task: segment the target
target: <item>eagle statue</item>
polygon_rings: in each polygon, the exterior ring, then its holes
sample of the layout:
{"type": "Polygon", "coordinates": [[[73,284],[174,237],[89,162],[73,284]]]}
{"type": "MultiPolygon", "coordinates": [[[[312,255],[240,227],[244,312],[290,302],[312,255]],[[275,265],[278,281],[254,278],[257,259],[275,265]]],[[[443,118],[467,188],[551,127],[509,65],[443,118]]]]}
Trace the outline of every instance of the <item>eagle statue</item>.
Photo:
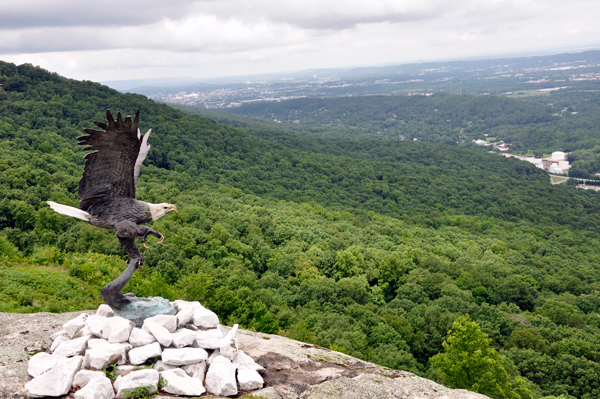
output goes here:
{"type": "Polygon", "coordinates": [[[125,271],[116,279],[100,290],[103,298],[112,309],[121,309],[128,303],[146,299],[136,297],[131,294],[121,294],[120,292],[138,267],[143,265],[144,258],[135,242],[138,237],[147,249],[146,238],[150,235],[156,236],[161,244],[165,238],[162,234],[144,224],[154,221],[172,211],[177,212],[177,206],[167,203],[153,204],[135,199],[136,186],[141,167],[151,147],[147,143],[151,129],[142,137],[138,128],[139,122],[139,109],[136,113],[134,121],[129,115],[124,120],[119,112],[115,121],[109,109],[106,113],[108,123],[93,121],[102,130],[84,129],[85,135],[78,137],[78,144],[87,146],[83,151],[93,151],[85,155],[85,168],[79,183],[78,193],[80,198],[79,209],[50,201],[46,201],[55,212],[83,220],[98,227],[114,230],[122,248],[131,258],[125,271]]]}

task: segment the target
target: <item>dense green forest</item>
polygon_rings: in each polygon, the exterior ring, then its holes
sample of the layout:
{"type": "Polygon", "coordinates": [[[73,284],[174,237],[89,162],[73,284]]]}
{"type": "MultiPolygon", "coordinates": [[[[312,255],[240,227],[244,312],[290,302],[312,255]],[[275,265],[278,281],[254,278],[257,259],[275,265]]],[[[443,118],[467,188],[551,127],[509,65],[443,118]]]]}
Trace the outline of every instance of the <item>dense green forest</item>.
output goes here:
{"type": "MultiPolygon", "coordinates": [[[[450,145],[471,145],[472,140],[479,139],[497,142],[501,140],[508,144],[512,153],[542,156],[558,150],[569,152],[569,160],[573,163],[570,175],[575,177],[590,178],[592,174],[600,172],[600,158],[590,153],[600,136],[600,92],[574,89],[554,92],[544,96],[525,98],[514,98],[503,96],[484,96],[437,94],[430,96],[381,96],[326,98],[306,98],[284,101],[247,104],[237,108],[228,108],[228,112],[279,122],[290,132],[329,137],[364,138],[376,138],[392,140],[414,140],[443,143],[450,145]]],[[[234,119],[228,123],[242,125],[250,123],[234,119]]],[[[212,111],[216,118],[228,119],[212,111]]]]}
{"type": "Polygon", "coordinates": [[[131,114],[140,108],[143,129],[152,128],[151,151],[138,183],[138,198],[150,202],[174,202],[181,210],[152,224],[167,237],[164,244],[145,250],[146,267],[136,273],[126,289],[140,296],[157,295],[172,299],[200,300],[219,315],[222,322],[311,342],[393,368],[406,369],[453,386],[477,389],[495,398],[594,398],[600,396],[600,248],[597,194],[549,184],[547,175],[531,165],[476,149],[431,143],[313,137],[257,127],[233,128],[147,100],[144,96],[120,93],[95,83],[73,81],[31,66],[0,63],[0,224],[0,312],[65,311],[92,308],[100,303],[99,289],[125,269],[124,256],[113,233],[55,213],[44,202],[50,200],[76,207],[78,181],[83,168],[83,154],[75,139],[94,120],[103,120],[106,108],[131,114]],[[445,365],[456,356],[458,344],[473,337],[494,367],[495,388],[478,388],[477,381],[457,381],[445,365]]]}

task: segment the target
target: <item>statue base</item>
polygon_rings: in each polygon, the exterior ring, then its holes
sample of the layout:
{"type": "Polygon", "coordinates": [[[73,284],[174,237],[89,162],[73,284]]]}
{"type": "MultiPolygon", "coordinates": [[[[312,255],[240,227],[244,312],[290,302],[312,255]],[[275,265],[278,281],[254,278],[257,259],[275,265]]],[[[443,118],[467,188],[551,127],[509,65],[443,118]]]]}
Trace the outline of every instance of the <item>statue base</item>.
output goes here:
{"type": "Polygon", "coordinates": [[[114,314],[115,316],[119,316],[132,321],[136,324],[136,327],[141,327],[145,319],[157,315],[174,315],[178,312],[169,301],[170,300],[160,297],[139,298],[131,294],[122,295],[127,299],[127,303],[122,306],[118,309],[113,308],[114,314]]]}

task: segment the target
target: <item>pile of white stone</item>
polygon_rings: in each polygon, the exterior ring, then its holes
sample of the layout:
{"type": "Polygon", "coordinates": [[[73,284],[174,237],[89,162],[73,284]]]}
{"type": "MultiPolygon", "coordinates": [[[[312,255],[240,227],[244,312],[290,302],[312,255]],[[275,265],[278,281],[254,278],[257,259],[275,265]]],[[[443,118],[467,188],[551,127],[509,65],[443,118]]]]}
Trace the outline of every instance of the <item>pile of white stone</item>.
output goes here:
{"type": "Polygon", "coordinates": [[[238,392],[263,388],[263,380],[258,371],[265,370],[237,347],[237,324],[227,334],[219,322],[217,315],[197,302],[174,301],[173,305],[177,311],[177,315],[158,315],[145,320],[141,329],[128,320],[114,315],[108,305],[100,305],[96,315],[83,314],[63,325],[63,329],[49,338],[53,341],[49,352],[40,352],[31,358],[28,365],[28,373],[34,378],[25,385],[28,397],[64,396],[75,388],[74,399],[105,399],[122,398],[129,392],[146,389],[151,393],[156,391],[160,384],[166,393],[184,396],[197,396],[207,392],[219,396],[236,396],[238,392]],[[119,376],[112,382],[103,370],[114,370],[114,363],[119,376]],[[159,359],[150,367],[150,362],[159,359]]]}

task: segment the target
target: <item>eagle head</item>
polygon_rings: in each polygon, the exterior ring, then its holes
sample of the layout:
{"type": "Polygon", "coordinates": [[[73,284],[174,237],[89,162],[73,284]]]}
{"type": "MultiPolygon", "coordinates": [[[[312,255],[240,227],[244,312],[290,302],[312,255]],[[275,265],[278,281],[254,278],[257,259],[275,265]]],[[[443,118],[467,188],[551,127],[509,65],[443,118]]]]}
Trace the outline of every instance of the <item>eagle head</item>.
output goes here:
{"type": "Polygon", "coordinates": [[[145,203],[149,206],[152,217],[152,221],[154,221],[162,217],[168,213],[169,212],[173,211],[178,212],[177,206],[173,204],[163,203],[157,204],[145,203]]]}

